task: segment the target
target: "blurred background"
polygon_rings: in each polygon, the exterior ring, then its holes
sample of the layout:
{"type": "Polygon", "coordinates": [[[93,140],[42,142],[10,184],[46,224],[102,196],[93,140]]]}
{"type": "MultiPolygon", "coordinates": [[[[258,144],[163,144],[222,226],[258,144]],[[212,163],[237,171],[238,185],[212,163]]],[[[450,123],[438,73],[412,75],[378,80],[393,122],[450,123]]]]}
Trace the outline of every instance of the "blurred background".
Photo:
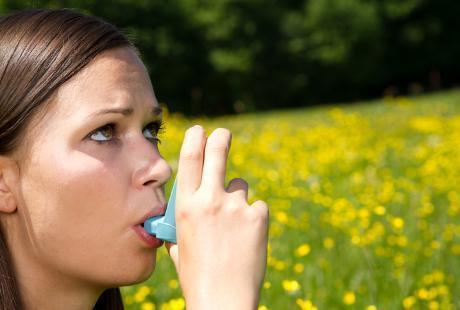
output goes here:
{"type": "Polygon", "coordinates": [[[280,108],[308,106],[333,102],[353,101],[389,95],[412,94],[456,86],[459,82],[458,72],[460,64],[456,59],[460,53],[460,44],[455,31],[460,28],[460,2],[451,0],[288,0],[284,1],[266,0],[183,0],[159,1],[131,0],[64,0],[58,1],[2,0],[0,4],[2,12],[29,7],[69,7],[102,17],[118,26],[135,42],[142,52],[160,101],[167,103],[171,111],[179,111],[188,115],[217,115],[280,108]]]}
{"type": "MultiPolygon", "coordinates": [[[[460,113],[459,68],[460,42],[458,38],[460,2],[451,0],[244,0],[173,0],[167,1],[129,0],[95,1],[85,0],[41,1],[1,0],[0,7],[2,13],[29,7],[71,8],[99,16],[116,25],[139,47],[148,70],[158,99],[165,108],[166,129],[161,135],[160,151],[176,172],[178,155],[185,130],[196,123],[203,125],[209,134],[216,127],[228,127],[234,135],[228,162],[227,178],[244,177],[250,185],[249,202],[264,199],[270,206],[270,230],[267,273],[262,287],[259,309],[460,309],[460,113]]],[[[157,270],[146,283],[121,288],[127,309],[184,309],[185,304],[174,268],[163,248],[158,255],[157,270]]]]}

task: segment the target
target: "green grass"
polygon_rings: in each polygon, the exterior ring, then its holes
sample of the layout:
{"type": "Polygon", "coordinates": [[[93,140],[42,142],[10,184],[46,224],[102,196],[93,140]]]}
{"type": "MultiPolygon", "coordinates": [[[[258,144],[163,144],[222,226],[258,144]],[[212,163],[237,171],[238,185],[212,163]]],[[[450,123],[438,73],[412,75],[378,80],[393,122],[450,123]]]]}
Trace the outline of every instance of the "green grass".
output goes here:
{"type": "MultiPolygon", "coordinates": [[[[263,199],[270,204],[270,250],[264,287],[261,291],[260,305],[270,309],[307,309],[311,305],[324,309],[365,309],[371,305],[379,309],[425,308],[460,309],[460,91],[455,90],[410,98],[385,99],[352,104],[269,112],[211,119],[187,119],[174,115],[168,116],[162,151],[175,170],[184,130],[195,123],[203,124],[209,134],[216,127],[228,127],[234,135],[229,159],[227,181],[236,176],[245,178],[250,184],[250,200],[263,199]]],[[[123,288],[127,309],[151,308],[164,309],[181,309],[181,290],[175,287],[176,274],[166,252],[162,249],[152,278],[140,285],[123,288]]]]}

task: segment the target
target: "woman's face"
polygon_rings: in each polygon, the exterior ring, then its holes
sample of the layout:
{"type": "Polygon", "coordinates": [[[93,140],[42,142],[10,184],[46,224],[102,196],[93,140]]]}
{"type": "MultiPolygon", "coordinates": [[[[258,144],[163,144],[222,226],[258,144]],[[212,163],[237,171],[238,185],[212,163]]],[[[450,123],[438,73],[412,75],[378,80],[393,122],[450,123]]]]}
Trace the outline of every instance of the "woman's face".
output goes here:
{"type": "Polygon", "coordinates": [[[159,153],[155,137],[161,117],[158,104],[147,73],[141,61],[131,49],[125,47],[110,50],[101,54],[58,90],[55,100],[41,119],[28,129],[23,160],[19,161],[20,173],[17,192],[17,216],[14,224],[12,219],[7,219],[8,241],[16,264],[22,277],[36,273],[50,273],[103,287],[119,286],[145,281],[151,274],[155,266],[157,244],[153,245],[143,240],[133,227],[142,222],[149,213],[159,215],[164,213],[165,204],[164,185],[171,176],[171,169],[159,153]],[[107,112],[114,109],[123,110],[125,113],[107,112]]]}

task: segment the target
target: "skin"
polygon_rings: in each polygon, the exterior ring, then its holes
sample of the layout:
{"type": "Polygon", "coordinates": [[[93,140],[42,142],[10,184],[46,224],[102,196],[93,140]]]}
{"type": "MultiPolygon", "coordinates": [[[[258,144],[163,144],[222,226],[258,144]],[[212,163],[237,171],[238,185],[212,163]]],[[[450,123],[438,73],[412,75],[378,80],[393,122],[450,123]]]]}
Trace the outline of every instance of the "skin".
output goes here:
{"type": "Polygon", "coordinates": [[[155,266],[156,252],[143,243],[132,228],[148,212],[165,204],[164,185],[171,176],[171,168],[161,156],[155,143],[146,138],[151,135],[144,128],[150,122],[159,119],[149,114],[153,107],[159,107],[145,68],[134,52],[127,48],[121,48],[102,53],[90,64],[60,88],[50,109],[27,130],[27,149],[20,149],[16,155],[17,167],[4,168],[2,181],[3,211],[1,218],[7,240],[17,271],[20,287],[28,308],[51,309],[66,305],[66,309],[90,309],[105,288],[142,282],[150,276],[155,266]],[[110,140],[110,132],[105,136],[100,132],[88,138],[91,132],[111,122],[119,124],[119,131],[111,136],[118,139],[116,144],[99,144],[96,140],[110,140]],[[131,106],[135,110],[131,116],[110,113],[90,119],[90,115],[102,109],[131,106]]]}
{"type": "MultiPolygon", "coordinates": [[[[28,309],[60,309],[63,304],[68,309],[91,309],[104,289],[143,282],[149,278],[155,267],[156,250],[145,245],[132,229],[147,212],[160,209],[166,203],[163,188],[171,175],[171,169],[161,156],[150,130],[145,131],[146,125],[159,118],[148,113],[158,105],[147,72],[140,59],[128,48],[117,48],[103,53],[59,89],[51,105],[26,131],[26,138],[16,153],[8,157],[0,156],[0,218],[14,262],[21,293],[28,309]],[[91,119],[89,115],[106,108],[128,107],[133,109],[132,115],[108,114],[91,119]],[[119,128],[108,137],[94,131],[109,123],[115,123],[119,128]],[[94,141],[111,139],[116,143],[94,141]]],[[[203,128],[197,125],[187,130],[180,153],[176,202],[177,245],[166,244],[176,268],[188,309],[256,309],[266,266],[268,227],[268,207],[262,200],[248,205],[248,184],[242,179],[234,179],[225,187],[226,164],[231,142],[231,132],[219,127],[208,138],[203,128]]]]}
{"type": "Polygon", "coordinates": [[[268,228],[268,208],[265,202],[258,200],[250,206],[247,202],[248,196],[248,184],[242,179],[238,178],[231,180],[228,187],[224,188],[227,158],[231,143],[231,133],[226,129],[218,128],[207,138],[202,126],[194,126],[186,132],[180,155],[177,182],[176,209],[176,226],[178,237],[178,245],[166,244],[176,267],[187,304],[187,309],[257,309],[260,287],[263,280],[266,267],[268,228]]]}

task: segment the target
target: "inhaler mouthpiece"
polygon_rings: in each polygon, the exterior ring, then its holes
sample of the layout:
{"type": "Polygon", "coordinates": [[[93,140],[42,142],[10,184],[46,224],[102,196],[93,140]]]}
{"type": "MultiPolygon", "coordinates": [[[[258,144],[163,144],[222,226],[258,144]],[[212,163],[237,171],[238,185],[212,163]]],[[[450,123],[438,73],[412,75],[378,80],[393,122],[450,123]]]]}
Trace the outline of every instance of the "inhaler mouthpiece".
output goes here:
{"type": "Polygon", "coordinates": [[[177,243],[176,238],[176,232],[175,211],[176,189],[176,181],[175,179],[173,186],[167,206],[165,216],[158,216],[147,219],[144,223],[144,228],[149,234],[154,235],[158,239],[174,243],[177,243]]]}

